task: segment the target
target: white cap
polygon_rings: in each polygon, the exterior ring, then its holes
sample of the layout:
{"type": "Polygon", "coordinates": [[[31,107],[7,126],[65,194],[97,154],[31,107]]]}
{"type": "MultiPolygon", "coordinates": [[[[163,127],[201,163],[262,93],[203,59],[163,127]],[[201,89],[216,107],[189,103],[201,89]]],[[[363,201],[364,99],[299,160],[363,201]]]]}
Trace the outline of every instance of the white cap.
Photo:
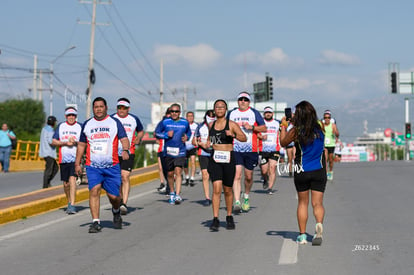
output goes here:
{"type": "Polygon", "coordinates": [[[126,102],[128,101],[121,100],[119,102],[118,100],[117,106],[121,106],[130,107],[130,103],[126,102]]]}
{"type": "Polygon", "coordinates": [[[73,107],[68,107],[65,111],[65,116],[69,115],[73,115],[77,116],[77,110],[73,107]]]}
{"type": "Polygon", "coordinates": [[[269,106],[268,106],[264,108],[264,113],[269,112],[273,113],[273,108],[269,106]]]}
{"type": "Polygon", "coordinates": [[[242,92],[238,95],[237,99],[239,99],[243,97],[250,99],[248,100],[251,101],[251,99],[250,95],[246,92],[242,92]]]}

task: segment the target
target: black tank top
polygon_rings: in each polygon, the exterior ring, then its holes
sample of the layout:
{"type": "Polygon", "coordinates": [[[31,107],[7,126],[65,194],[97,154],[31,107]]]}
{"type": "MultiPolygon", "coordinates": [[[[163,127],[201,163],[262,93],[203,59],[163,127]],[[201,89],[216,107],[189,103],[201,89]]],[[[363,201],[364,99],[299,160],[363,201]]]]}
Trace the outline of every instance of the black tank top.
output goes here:
{"type": "Polygon", "coordinates": [[[233,144],[233,137],[231,136],[227,136],[225,132],[226,130],[230,130],[229,127],[229,121],[230,120],[226,119],[226,123],[225,128],[221,130],[217,130],[214,128],[215,126],[216,121],[214,121],[212,126],[209,132],[209,135],[211,144],[233,144]]]}

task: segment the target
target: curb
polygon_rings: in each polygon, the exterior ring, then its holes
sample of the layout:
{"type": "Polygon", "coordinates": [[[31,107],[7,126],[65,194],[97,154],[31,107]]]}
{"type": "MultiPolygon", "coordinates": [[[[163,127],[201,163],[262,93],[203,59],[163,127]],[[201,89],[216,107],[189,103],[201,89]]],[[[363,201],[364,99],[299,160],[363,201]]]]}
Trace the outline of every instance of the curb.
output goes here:
{"type": "MultiPolygon", "coordinates": [[[[60,194],[47,198],[41,199],[15,206],[0,210],[0,225],[22,219],[25,219],[29,217],[58,209],[67,205],[67,200],[65,194],[60,194]]],[[[158,169],[154,171],[147,172],[137,175],[131,175],[130,180],[131,186],[139,185],[153,180],[159,178],[159,174],[158,169]]],[[[76,196],[76,203],[80,202],[85,201],[89,199],[89,192],[88,188],[84,188],[77,191],[76,196]]],[[[106,195],[104,189],[100,196],[106,195]]]]}

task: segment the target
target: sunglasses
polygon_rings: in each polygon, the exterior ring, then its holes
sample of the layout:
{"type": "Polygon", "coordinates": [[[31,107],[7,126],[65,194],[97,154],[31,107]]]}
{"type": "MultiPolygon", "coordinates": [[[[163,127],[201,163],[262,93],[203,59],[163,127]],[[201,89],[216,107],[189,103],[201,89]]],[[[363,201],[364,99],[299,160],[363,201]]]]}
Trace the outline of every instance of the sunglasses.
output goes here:
{"type": "Polygon", "coordinates": [[[125,110],[129,108],[125,106],[124,106],[117,106],[117,109],[120,109],[125,110]]]}
{"type": "Polygon", "coordinates": [[[245,97],[242,97],[237,100],[240,101],[249,102],[250,100],[249,99],[245,97]]]}
{"type": "Polygon", "coordinates": [[[180,113],[180,110],[170,110],[170,113],[180,113]]]}
{"type": "Polygon", "coordinates": [[[332,117],[324,117],[324,119],[330,119],[332,117]]]}
{"type": "Polygon", "coordinates": [[[78,115],[73,114],[67,114],[69,115],[65,115],[69,117],[69,116],[73,116],[76,117],[78,115]]]}

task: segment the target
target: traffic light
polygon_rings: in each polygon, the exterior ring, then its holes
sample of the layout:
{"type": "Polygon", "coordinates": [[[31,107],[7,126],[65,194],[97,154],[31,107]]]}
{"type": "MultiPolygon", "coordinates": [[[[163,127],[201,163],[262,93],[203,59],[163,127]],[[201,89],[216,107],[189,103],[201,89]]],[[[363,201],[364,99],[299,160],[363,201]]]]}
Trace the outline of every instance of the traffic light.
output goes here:
{"type": "Polygon", "coordinates": [[[411,139],[411,123],[405,123],[405,138],[407,139],[411,139]]]}
{"type": "Polygon", "coordinates": [[[273,78],[268,76],[266,76],[266,86],[267,100],[273,100],[273,78]]]}
{"type": "Polygon", "coordinates": [[[396,94],[398,93],[398,89],[397,85],[398,87],[397,78],[397,74],[396,72],[392,72],[391,75],[391,93],[396,94]]]}
{"type": "Polygon", "coordinates": [[[391,141],[394,142],[395,140],[395,132],[391,132],[391,141]]]}

